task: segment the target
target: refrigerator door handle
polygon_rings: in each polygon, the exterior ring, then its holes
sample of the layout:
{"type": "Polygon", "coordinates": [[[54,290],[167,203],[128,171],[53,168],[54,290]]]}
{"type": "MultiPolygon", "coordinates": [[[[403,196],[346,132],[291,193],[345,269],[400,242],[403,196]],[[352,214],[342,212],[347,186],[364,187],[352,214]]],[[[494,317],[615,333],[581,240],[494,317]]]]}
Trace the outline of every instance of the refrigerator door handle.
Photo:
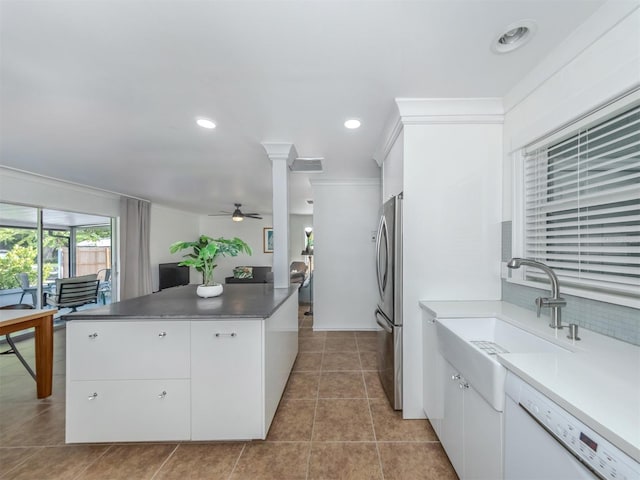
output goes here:
{"type": "Polygon", "coordinates": [[[385,331],[390,334],[392,334],[393,333],[393,329],[389,325],[387,321],[384,317],[382,317],[379,311],[376,311],[376,321],[379,326],[385,331]]]}
{"type": "Polygon", "coordinates": [[[384,290],[386,289],[387,277],[387,264],[384,265],[385,270],[384,274],[382,274],[380,262],[381,240],[382,242],[383,232],[385,236],[385,260],[388,254],[388,240],[386,239],[387,231],[386,221],[383,215],[380,220],[376,242],[376,270],[377,280],[380,296],[382,298],[384,298],[384,290]]]}

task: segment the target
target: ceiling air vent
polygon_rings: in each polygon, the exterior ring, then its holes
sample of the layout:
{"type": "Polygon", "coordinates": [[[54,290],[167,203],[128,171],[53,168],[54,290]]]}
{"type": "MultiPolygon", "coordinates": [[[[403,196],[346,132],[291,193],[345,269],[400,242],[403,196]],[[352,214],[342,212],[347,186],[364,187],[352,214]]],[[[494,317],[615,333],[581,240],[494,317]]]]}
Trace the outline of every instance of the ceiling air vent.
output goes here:
{"type": "Polygon", "coordinates": [[[293,162],[290,169],[293,173],[323,173],[323,168],[322,161],[325,159],[322,157],[297,157],[293,162]]]}

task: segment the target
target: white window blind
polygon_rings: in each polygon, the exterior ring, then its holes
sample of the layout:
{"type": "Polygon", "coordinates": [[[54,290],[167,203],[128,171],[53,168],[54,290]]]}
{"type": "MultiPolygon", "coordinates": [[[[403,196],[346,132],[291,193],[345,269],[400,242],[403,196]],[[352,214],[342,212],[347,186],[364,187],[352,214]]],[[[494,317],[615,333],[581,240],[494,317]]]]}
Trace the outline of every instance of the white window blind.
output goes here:
{"type": "MultiPolygon", "coordinates": [[[[590,291],[599,291],[640,298],[640,105],[572,133],[569,137],[530,149],[525,149],[524,174],[525,206],[525,256],[545,263],[554,269],[562,284],[590,291]]],[[[533,269],[525,271],[525,279],[546,282],[546,277],[533,269]]]]}

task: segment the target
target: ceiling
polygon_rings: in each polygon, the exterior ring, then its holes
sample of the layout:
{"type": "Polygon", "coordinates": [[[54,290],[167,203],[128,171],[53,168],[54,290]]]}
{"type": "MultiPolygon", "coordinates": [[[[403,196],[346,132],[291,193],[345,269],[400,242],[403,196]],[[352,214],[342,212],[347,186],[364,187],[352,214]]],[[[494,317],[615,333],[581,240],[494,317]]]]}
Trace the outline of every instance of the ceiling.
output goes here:
{"type": "Polygon", "coordinates": [[[604,0],[456,0],[228,1],[54,0],[46,1],[0,0],[0,164],[6,166],[142,198],[197,213],[232,211],[234,202],[242,203],[244,211],[271,213],[271,167],[262,142],[294,143],[299,156],[324,157],[324,174],[292,174],[290,181],[291,213],[311,214],[309,178],[314,175],[335,178],[378,178],[379,169],[372,158],[397,97],[501,97],[602,4],[604,0]],[[522,49],[500,56],[491,52],[490,42],[516,20],[534,19],[538,32],[522,49]],[[196,117],[210,117],[218,126],[212,131],[195,126],[196,117]],[[360,130],[346,130],[342,123],[353,116],[363,121],[360,130]]]}

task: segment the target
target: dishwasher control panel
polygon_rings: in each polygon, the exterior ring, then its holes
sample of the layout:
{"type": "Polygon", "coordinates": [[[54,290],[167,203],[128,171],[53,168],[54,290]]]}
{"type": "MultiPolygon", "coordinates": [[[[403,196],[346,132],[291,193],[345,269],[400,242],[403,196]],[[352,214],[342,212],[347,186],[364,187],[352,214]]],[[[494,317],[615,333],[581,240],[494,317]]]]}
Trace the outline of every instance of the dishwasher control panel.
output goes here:
{"type": "Polygon", "coordinates": [[[605,480],[633,480],[640,479],[640,464],[585,425],[552,401],[527,384],[522,383],[522,388],[520,392],[519,405],[525,410],[550,434],[582,463],[598,477],[605,480]]]}

